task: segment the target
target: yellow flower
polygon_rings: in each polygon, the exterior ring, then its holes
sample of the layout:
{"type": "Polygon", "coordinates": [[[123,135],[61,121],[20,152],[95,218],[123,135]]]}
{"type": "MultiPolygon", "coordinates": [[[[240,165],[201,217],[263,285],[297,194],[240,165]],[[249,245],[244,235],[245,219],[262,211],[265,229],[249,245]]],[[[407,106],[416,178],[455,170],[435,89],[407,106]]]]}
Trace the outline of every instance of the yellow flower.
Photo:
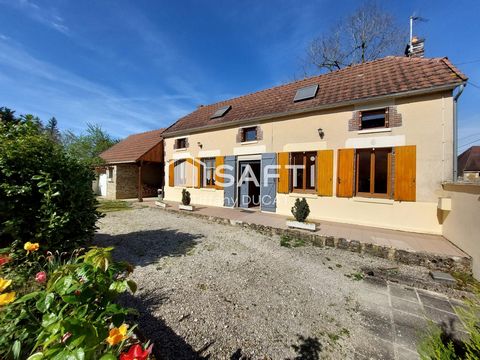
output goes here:
{"type": "Polygon", "coordinates": [[[118,328],[113,328],[109,331],[109,335],[106,339],[107,343],[113,346],[126,339],[127,339],[126,333],[127,334],[128,325],[124,324],[123,324],[118,328]]]}
{"type": "Polygon", "coordinates": [[[12,282],[11,280],[7,280],[2,278],[0,278],[0,293],[4,291],[11,283],[12,282]]]}
{"type": "Polygon", "coordinates": [[[35,243],[27,242],[24,245],[24,249],[28,252],[32,251],[37,251],[39,248],[39,243],[35,243]]]}
{"type": "Polygon", "coordinates": [[[10,293],[0,294],[0,306],[2,306],[10,303],[14,301],[16,293],[14,292],[8,292],[10,293]]]}

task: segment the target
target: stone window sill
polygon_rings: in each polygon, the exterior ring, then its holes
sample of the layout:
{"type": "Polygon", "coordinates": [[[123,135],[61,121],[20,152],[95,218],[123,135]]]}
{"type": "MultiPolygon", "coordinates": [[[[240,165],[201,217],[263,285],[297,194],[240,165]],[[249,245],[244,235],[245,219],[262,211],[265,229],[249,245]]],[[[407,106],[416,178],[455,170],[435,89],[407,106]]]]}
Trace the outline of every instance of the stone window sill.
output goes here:
{"type": "Polygon", "coordinates": [[[357,202],[374,203],[382,204],[393,205],[394,201],[393,199],[377,198],[358,197],[354,197],[353,200],[357,202]]]}
{"type": "Polygon", "coordinates": [[[241,142],[241,145],[247,145],[254,144],[258,143],[258,140],[252,140],[254,141],[249,141],[241,142]]]}
{"type": "Polygon", "coordinates": [[[188,149],[186,148],[180,148],[178,149],[174,149],[175,153],[176,152],[186,151],[188,149]]]}
{"type": "Polygon", "coordinates": [[[376,128],[374,129],[359,130],[358,133],[359,134],[366,134],[379,133],[390,132],[393,130],[390,128],[376,128]]]}
{"type": "Polygon", "coordinates": [[[289,193],[289,197],[298,198],[302,198],[315,199],[319,198],[317,197],[319,196],[313,193],[308,193],[292,192],[294,193],[289,193]]]}

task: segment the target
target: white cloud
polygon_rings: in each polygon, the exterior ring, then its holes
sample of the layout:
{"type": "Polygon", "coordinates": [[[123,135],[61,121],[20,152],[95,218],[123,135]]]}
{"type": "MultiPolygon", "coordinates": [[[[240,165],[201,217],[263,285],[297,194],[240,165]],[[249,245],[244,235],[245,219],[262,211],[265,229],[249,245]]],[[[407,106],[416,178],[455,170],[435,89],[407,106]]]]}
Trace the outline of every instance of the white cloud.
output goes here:
{"type": "Polygon", "coordinates": [[[10,6],[25,13],[29,17],[34,20],[45,25],[66,35],[70,34],[70,31],[64,20],[58,13],[56,9],[52,7],[48,7],[44,5],[41,6],[34,2],[30,0],[0,0],[0,3],[5,6],[10,6]]]}
{"type": "Polygon", "coordinates": [[[0,40],[0,81],[2,85],[0,89],[0,98],[3,102],[0,106],[7,106],[14,109],[19,113],[33,113],[45,120],[52,116],[56,116],[62,126],[78,132],[85,127],[85,123],[90,122],[100,124],[113,135],[122,137],[132,133],[163,127],[168,125],[193,109],[198,102],[193,91],[190,95],[186,87],[182,93],[169,94],[159,91],[152,94],[134,94],[134,96],[126,96],[109,87],[86,79],[71,72],[35,58],[17,44],[0,40]]]}

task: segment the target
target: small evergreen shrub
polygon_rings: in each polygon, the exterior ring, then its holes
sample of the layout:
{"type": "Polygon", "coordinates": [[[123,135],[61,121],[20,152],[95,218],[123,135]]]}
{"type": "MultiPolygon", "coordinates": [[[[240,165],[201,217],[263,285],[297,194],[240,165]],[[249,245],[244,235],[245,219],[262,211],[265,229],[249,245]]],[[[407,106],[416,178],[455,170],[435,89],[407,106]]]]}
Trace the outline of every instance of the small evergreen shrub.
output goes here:
{"type": "Polygon", "coordinates": [[[292,213],[296,220],[296,221],[301,222],[305,222],[310,212],[309,206],[305,198],[301,199],[297,198],[294,205],[291,210],[292,213]]]}
{"type": "Polygon", "coordinates": [[[182,204],[187,206],[190,205],[191,199],[189,191],[185,189],[183,189],[182,192],[182,204]]]}

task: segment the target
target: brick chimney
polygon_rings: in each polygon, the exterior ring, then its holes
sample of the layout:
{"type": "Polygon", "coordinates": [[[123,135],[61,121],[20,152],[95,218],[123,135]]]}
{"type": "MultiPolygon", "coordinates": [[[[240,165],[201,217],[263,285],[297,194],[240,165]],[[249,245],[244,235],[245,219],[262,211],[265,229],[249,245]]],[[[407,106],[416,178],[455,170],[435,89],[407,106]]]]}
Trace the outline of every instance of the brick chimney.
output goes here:
{"type": "Polygon", "coordinates": [[[412,44],[411,49],[409,45],[409,47],[407,56],[412,57],[416,57],[423,58],[425,52],[424,47],[425,39],[421,38],[417,38],[416,36],[412,38],[412,44]]]}

